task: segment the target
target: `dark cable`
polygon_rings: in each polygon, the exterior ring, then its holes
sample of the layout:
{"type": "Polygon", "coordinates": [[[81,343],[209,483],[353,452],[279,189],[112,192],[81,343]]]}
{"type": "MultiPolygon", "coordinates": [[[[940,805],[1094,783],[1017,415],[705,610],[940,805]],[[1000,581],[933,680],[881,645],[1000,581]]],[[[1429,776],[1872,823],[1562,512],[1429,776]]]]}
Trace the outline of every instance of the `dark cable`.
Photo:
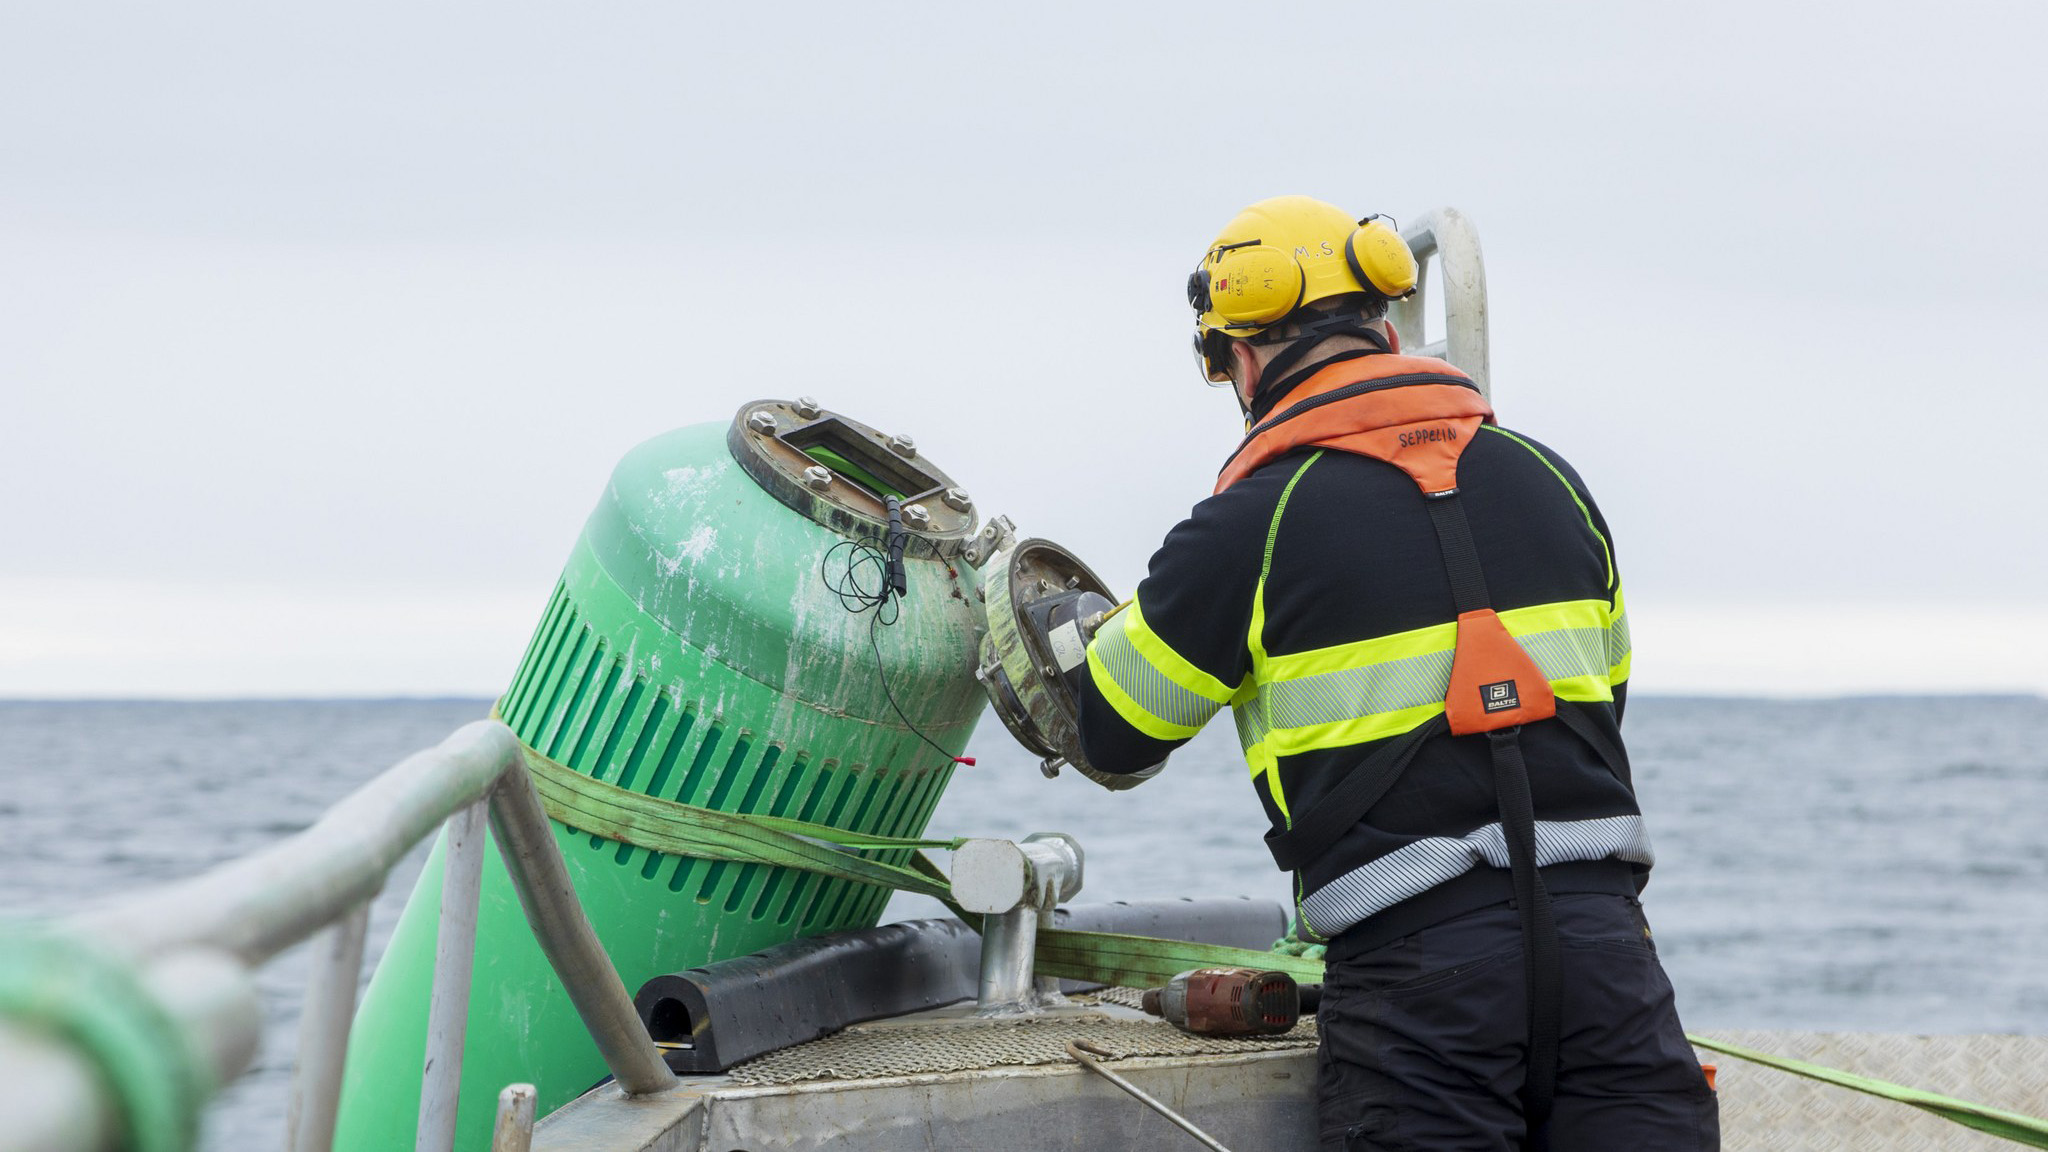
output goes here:
{"type": "Polygon", "coordinates": [[[821,580],[847,611],[855,615],[871,612],[869,638],[877,679],[892,710],[913,734],[953,763],[975,766],[975,758],[953,755],[911,722],[892,694],[879,646],[877,627],[894,625],[901,617],[901,598],[908,590],[901,559],[908,540],[923,541],[934,560],[940,558],[935,543],[901,528],[894,498],[890,498],[891,528],[879,547],[872,537],[842,540],[829,549],[821,562],[821,580]],[[835,576],[835,563],[843,564],[835,576]]]}

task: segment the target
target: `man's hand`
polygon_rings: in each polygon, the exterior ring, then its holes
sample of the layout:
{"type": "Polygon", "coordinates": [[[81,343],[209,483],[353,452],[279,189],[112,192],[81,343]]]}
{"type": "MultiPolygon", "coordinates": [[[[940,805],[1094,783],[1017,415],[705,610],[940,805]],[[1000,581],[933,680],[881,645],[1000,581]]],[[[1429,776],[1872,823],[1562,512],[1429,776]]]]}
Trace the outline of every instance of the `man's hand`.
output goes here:
{"type": "MultiPolygon", "coordinates": [[[[1086,660],[1086,649],[1103,623],[1130,603],[1111,605],[1106,597],[1090,592],[1059,593],[1030,605],[1025,611],[1041,633],[1055,661],[1058,678],[1075,708],[1074,721],[1078,730],[1078,707],[1090,675],[1086,660]]],[[[1107,790],[1120,791],[1132,788],[1156,776],[1163,767],[1165,760],[1131,773],[1109,773],[1087,765],[1078,748],[1066,749],[1068,762],[1083,775],[1107,790]]]]}

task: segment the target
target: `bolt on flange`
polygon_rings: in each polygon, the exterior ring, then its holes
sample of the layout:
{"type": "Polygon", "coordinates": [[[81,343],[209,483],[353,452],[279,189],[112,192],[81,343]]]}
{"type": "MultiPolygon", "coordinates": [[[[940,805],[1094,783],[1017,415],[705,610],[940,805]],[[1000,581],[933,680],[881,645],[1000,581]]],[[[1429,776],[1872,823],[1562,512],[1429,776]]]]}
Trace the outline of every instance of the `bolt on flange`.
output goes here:
{"type": "Polygon", "coordinates": [[[892,435],[887,442],[888,448],[900,456],[911,459],[917,455],[914,441],[911,437],[904,435],[892,435]]]}
{"type": "Polygon", "coordinates": [[[755,432],[765,435],[769,435],[775,433],[778,427],[778,421],[772,413],[764,410],[757,410],[749,415],[746,422],[748,428],[755,432]]]}
{"type": "Polygon", "coordinates": [[[949,507],[957,511],[964,512],[971,510],[972,502],[968,494],[964,489],[957,487],[946,488],[942,495],[943,502],[949,507]]]}
{"type": "Polygon", "coordinates": [[[802,474],[804,483],[812,489],[822,491],[830,488],[833,481],[833,472],[821,465],[814,465],[806,468],[802,474]]]}
{"type": "Polygon", "coordinates": [[[804,396],[798,398],[793,407],[796,414],[804,420],[816,420],[822,413],[822,407],[814,397],[804,396]]]}
{"type": "Polygon", "coordinates": [[[903,516],[907,522],[918,527],[926,527],[930,522],[930,516],[928,510],[921,504],[912,504],[902,508],[903,516]]]}

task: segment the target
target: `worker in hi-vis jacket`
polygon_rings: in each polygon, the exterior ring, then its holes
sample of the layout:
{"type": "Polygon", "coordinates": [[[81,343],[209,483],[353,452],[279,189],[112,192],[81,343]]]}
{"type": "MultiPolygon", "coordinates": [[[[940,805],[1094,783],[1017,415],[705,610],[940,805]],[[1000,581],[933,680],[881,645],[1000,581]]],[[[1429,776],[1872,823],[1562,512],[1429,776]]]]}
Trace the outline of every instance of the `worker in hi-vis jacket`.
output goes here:
{"type": "Polygon", "coordinates": [[[1611,535],[1582,479],[1554,450],[1496,424],[1486,398],[1466,375],[1444,360],[1404,355],[1384,310],[1417,283],[1414,256],[1387,223],[1305,197],[1279,197],[1250,206],[1225,226],[1188,282],[1202,374],[1234,390],[1249,428],[1208,497],[1168,534],[1131,602],[1102,621],[1076,674],[1081,749],[1096,781],[1122,788],[1145,778],[1224,706],[1231,707],[1277,863],[1292,874],[1297,938],[1326,945],[1317,1092],[1320,1139],[1326,1149],[1717,1149],[1717,1103],[1681,1027],[1638,897],[1653,862],[1620,733],[1630,663],[1627,618],[1611,535]]]}

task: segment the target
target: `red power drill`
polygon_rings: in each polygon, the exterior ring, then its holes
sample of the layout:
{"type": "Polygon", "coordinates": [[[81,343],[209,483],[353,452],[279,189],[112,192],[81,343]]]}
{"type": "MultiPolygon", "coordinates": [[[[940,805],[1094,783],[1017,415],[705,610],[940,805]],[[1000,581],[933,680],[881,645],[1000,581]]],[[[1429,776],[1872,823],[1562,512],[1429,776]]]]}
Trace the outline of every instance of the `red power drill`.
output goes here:
{"type": "Polygon", "coordinates": [[[1214,1036],[1268,1035],[1286,1032],[1296,1024],[1304,1010],[1313,1012],[1321,992],[1320,984],[1301,988],[1289,973],[1248,968],[1207,968],[1181,972],[1164,987],[1145,990],[1141,1004],[1146,1013],[1164,1017],[1169,1023],[1191,1034],[1214,1036]]]}

